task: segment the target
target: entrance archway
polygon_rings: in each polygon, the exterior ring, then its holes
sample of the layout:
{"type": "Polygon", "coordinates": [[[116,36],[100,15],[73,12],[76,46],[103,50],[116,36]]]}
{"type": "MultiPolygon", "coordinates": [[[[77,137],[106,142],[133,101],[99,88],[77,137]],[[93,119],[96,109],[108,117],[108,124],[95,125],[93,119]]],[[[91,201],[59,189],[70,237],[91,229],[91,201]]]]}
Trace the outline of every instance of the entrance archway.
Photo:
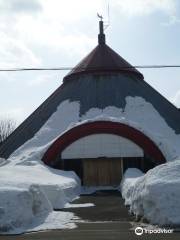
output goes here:
{"type": "MultiPolygon", "coordinates": [[[[165,162],[165,158],[161,151],[151,139],[144,134],[138,130],[125,124],[121,123],[105,121],[97,121],[83,124],[75,127],[71,129],[55,140],[53,144],[49,148],[44,155],[42,159],[45,163],[53,167],[57,167],[57,162],[61,169],[70,170],[75,170],[80,177],[84,174],[79,171],[84,171],[88,169],[92,168],[92,173],[96,169],[100,161],[102,167],[109,169],[110,167],[115,170],[119,166],[123,166],[119,164],[121,158],[117,158],[117,156],[109,156],[109,160],[112,160],[107,162],[107,158],[103,160],[98,158],[91,161],[92,159],[86,160],[87,164],[84,164],[81,169],[80,165],[81,161],[84,157],[76,159],[76,156],[71,156],[71,161],[68,161],[69,167],[65,166],[63,162],[64,155],[69,146],[76,142],[80,141],[82,138],[87,137],[93,135],[103,134],[107,134],[119,136],[128,140],[135,144],[140,149],[142,149],[146,156],[149,156],[155,163],[157,165],[165,162]],[[61,164],[58,163],[62,162],[61,164]]],[[[141,161],[140,157],[136,156],[122,156],[125,157],[124,162],[127,168],[132,166],[132,160],[139,162],[141,161]]],[[[146,161],[147,157],[142,160],[146,161]]],[[[86,179],[85,175],[82,179],[86,179]]],[[[95,176],[92,177],[95,178],[95,176]]]]}

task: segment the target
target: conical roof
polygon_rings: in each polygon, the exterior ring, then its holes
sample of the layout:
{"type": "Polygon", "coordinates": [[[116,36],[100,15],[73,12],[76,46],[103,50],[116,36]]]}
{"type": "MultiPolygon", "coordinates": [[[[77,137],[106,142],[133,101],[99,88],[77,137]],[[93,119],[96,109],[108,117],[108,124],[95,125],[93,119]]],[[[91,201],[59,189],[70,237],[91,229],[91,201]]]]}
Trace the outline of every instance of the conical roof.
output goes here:
{"type": "Polygon", "coordinates": [[[64,81],[64,82],[69,79],[76,75],[92,73],[98,74],[107,73],[118,72],[122,72],[132,74],[138,76],[138,77],[143,79],[143,75],[129,63],[118,54],[105,43],[105,36],[103,30],[103,23],[104,22],[100,21],[100,32],[98,36],[98,45],[78,64],[74,67],[72,71],[71,71],[65,76],[64,81]]]}
{"type": "Polygon", "coordinates": [[[96,48],[91,51],[80,63],[76,65],[73,69],[64,79],[64,81],[76,75],[83,74],[93,73],[100,74],[104,73],[121,72],[133,74],[143,79],[143,75],[136,69],[119,55],[107,45],[105,44],[98,44],[96,48]]]}

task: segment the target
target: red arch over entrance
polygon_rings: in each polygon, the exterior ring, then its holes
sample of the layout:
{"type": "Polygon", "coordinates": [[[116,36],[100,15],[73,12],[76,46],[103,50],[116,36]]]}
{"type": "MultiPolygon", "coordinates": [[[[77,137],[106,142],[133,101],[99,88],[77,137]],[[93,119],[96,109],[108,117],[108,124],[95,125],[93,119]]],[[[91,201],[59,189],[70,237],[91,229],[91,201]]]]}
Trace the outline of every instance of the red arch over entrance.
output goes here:
{"type": "Polygon", "coordinates": [[[69,145],[75,141],[79,139],[88,135],[102,133],[113,134],[121,136],[131,140],[139,146],[148,154],[155,159],[158,164],[165,163],[166,161],[165,157],[164,156],[160,150],[151,139],[138,130],[125,124],[121,123],[105,121],[95,121],[97,122],[92,122],[83,124],[75,127],[66,132],[53,142],[52,144],[45,153],[42,159],[44,163],[48,164],[52,161],[54,161],[61,152],[69,145]]]}

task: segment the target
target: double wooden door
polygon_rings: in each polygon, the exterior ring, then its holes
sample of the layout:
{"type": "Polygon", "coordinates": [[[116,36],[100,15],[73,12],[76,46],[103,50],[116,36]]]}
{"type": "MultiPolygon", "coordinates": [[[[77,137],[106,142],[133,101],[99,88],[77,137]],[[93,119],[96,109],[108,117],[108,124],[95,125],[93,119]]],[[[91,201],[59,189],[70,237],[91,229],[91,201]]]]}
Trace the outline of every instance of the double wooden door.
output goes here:
{"type": "Polygon", "coordinates": [[[83,185],[88,186],[115,186],[119,185],[122,177],[122,159],[120,158],[98,158],[96,159],[83,159],[83,185]]]}

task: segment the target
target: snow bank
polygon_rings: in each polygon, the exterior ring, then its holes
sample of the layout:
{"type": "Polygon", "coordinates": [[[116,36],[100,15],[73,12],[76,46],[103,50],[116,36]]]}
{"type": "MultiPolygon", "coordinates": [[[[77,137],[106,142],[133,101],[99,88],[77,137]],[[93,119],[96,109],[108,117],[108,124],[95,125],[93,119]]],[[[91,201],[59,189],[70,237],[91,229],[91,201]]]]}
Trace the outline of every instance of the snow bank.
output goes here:
{"type": "Polygon", "coordinates": [[[23,189],[12,187],[0,187],[0,194],[1,195],[0,202],[0,234],[19,234],[25,232],[44,230],[51,229],[74,228],[76,225],[70,222],[73,217],[73,213],[65,212],[53,212],[51,204],[44,193],[39,187],[34,185],[27,189],[23,189]]]}
{"type": "Polygon", "coordinates": [[[13,187],[1,187],[0,190],[0,231],[1,233],[12,232],[22,231],[26,229],[30,225],[31,225],[34,220],[37,221],[37,219],[41,220],[45,219],[52,210],[51,205],[43,192],[36,186],[32,186],[28,189],[13,187]]]}
{"type": "Polygon", "coordinates": [[[128,168],[124,174],[123,178],[121,182],[121,192],[122,196],[125,200],[125,205],[130,205],[131,203],[131,196],[136,182],[139,178],[140,177],[144,175],[143,172],[142,173],[139,169],[133,168],[129,168],[129,170],[128,168]]]}
{"type": "Polygon", "coordinates": [[[20,148],[6,162],[4,159],[0,159],[0,192],[1,196],[0,203],[0,233],[17,233],[48,229],[53,229],[71,227],[75,227],[70,221],[74,214],[70,213],[56,212],[52,209],[60,209],[80,195],[80,180],[74,172],[67,172],[50,168],[41,162],[41,155],[48,144],[60,133],[65,130],[67,126],[77,119],[79,111],[79,105],[75,103],[70,104],[65,102],[59,107],[60,115],[55,114],[53,118],[49,120],[47,124],[29,141],[20,148]],[[68,116],[71,112],[72,117],[68,116]]]}
{"type": "Polygon", "coordinates": [[[13,166],[10,164],[0,167],[0,233],[19,233],[47,229],[72,227],[75,225],[68,223],[73,216],[72,213],[55,212],[52,210],[62,208],[69,202],[70,202],[80,194],[80,181],[74,172],[66,172],[49,168],[37,162],[30,165],[24,165],[18,164],[13,166]]]}
{"type": "Polygon", "coordinates": [[[143,176],[139,171],[135,170],[127,170],[121,183],[121,191],[126,204],[130,206],[130,211],[134,213],[137,216],[142,216],[144,217],[153,224],[157,224],[161,226],[171,225],[172,226],[176,225],[180,225],[180,203],[179,205],[180,197],[180,159],[178,159],[175,161],[160,165],[150,170],[143,176]],[[134,174],[134,176],[131,175],[134,174]]]}
{"type": "Polygon", "coordinates": [[[0,188],[5,186],[28,189],[32,185],[38,185],[40,189],[44,192],[51,204],[54,209],[63,208],[66,203],[71,201],[80,194],[80,180],[74,172],[67,172],[50,168],[44,165],[36,163],[38,164],[31,166],[26,166],[18,165],[12,166],[6,165],[0,168],[0,188]]]}

